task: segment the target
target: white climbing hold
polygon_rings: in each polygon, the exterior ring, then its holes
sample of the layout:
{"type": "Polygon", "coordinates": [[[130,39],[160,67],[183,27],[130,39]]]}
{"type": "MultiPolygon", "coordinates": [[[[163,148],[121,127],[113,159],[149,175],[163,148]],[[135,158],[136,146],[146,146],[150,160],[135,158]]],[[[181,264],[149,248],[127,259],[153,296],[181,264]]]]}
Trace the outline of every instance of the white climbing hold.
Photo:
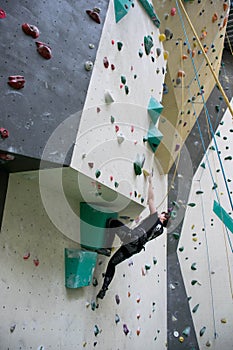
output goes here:
{"type": "Polygon", "coordinates": [[[117,136],[117,140],[119,144],[124,143],[122,142],[126,139],[125,138],[124,134],[120,132],[117,136]]]}
{"type": "Polygon", "coordinates": [[[109,104],[114,102],[114,99],[112,95],[109,91],[105,91],[104,98],[105,96],[105,101],[108,105],[109,104]]]}

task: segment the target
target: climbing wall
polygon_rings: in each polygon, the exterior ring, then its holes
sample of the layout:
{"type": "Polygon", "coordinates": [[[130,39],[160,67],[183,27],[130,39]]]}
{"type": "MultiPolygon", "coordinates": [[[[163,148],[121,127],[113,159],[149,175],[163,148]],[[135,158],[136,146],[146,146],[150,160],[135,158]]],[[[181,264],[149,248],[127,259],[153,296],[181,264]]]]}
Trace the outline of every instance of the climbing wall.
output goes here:
{"type": "MultiPolygon", "coordinates": [[[[1,107],[1,122],[0,127],[7,131],[0,137],[1,164],[10,171],[20,171],[38,169],[44,148],[53,132],[68,119],[70,115],[82,109],[84,104],[91,75],[91,72],[85,62],[94,61],[108,6],[108,1],[96,1],[95,6],[102,10],[96,15],[100,20],[100,24],[92,19],[86,11],[92,12],[94,6],[92,1],[79,2],[54,0],[45,2],[27,1],[22,0],[15,4],[7,1],[1,1],[0,27],[1,31],[1,53],[0,78],[1,95],[0,99],[1,107]]],[[[51,149],[46,160],[59,165],[64,164],[69,165],[71,154],[64,160],[63,142],[69,138],[69,149],[74,145],[80,118],[71,121],[68,130],[64,127],[60,140],[51,149]]]]}
{"type": "MultiPolygon", "coordinates": [[[[191,312],[200,349],[207,347],[213,349],[231,349],[233,342],[232,332],[233,316],[232,300],[233,292],[232,288],[233,276],[233,259],[232,255],[233,249],[233,242],[232,235],[233,231],[232,210],[232,131],[232,119],[229,110],[227,110],[215,135],[216,142],[212,141],[194,177],[183,226],[177,251],[180,263],[191,312]],[[214,207],[217,205],[221,207],[220,217],[214,207]],[[220,157],[219,161],[218,152],[220,157]]],[[[174,334],[179,342],[181,336],[184,342],[188,342],[188,330],[184,335],[174,321],[174,334]]]]}
{"type": "MultiPolygon", "coordinates": [[[[1,233],[0,248],[0,262],[2,267],[0,280],[1,300],[0,310],[1,320],[0,329],[1,349],[39,349],[91,349],[95,348],[108,349],[139,349],[146,345],[148,349],[155,346],[161,349],[166,349],[166,235],[162,236],[146,245],[146,251],[121,264],[105,298],[96,309],[95,297],[103,281],[102,277],[108,258],[99,255],[97,261],[91,285],[73,289],[65,287],[65,249],[80,249],[80,245],[61,233],[48,215],[41,199],[39,182],[36,172],[10,174],[9,183],[1,233]]],[[[65,209],[56,189],[49,187],[48,191],[53,199],[53,205],[57,207],[60,220],[66,223],[67,231],[71,226],[75,232],[79,230],[77,223],[65,209]]],[[[158,199],[164,196],[160,189],[165,188],[166,184],[159,181],[159,174],[155,170],[155,183],[158,199]]],[[[69,199],[71,204],[75,205],[75,200],[69,199]]],[[[96,198],[94,190],[92,199],[96,198]]]]}
{"type": "Polygon", "coordinates": [[[159,39],[160,32],[151,19],[140,2],[136,2],[128,7],[128,13],[116,23],[117,12],[115,12],[114,2],[111,0],[104,26],[83,111],[72,158],[71,167],[107,186],[137,203],[144,206],[146,201],[146,177],[154,165],[160,166],[157,161],[156,154],[147,141],[148,133],[152,123],[157,125],[159,116],[163,106],[160,105],[160,110],[157,114],[157,120],[153,123],[148,110],[152,98],[158,105],[162,98],[164,77],[166,72],[166,62],[162,43],[159,39]],[[137,173],[133,167],[136,162],[144,172],[137,173]]]}
{"type": "Polygon", "coordinates": [[[169,56],[167,66],[168,73],[165,80],[164,93],[162,103],[164,106],[163,115],[166,119],[160,118],[159,127],[164,136],[163,142],[158,149],[157,156],[164,172],[167,173],[177,157],[183,144],[190,132],[203,107],[216,83],[204,55],[204,51],[217,78],[218,77],[224,41],[227,20],[229,9],[229,1],[198,1],[181,1],[164,1],[162,2],[154,1],[154,7],[161,21],[161,34],[164,34],[163,45],[169,56]],[[188,21],[182,8],[182,3],[190,21],[188,21]],[[199,41],[203,48],[203,52],[200,46],[199,41]]]}

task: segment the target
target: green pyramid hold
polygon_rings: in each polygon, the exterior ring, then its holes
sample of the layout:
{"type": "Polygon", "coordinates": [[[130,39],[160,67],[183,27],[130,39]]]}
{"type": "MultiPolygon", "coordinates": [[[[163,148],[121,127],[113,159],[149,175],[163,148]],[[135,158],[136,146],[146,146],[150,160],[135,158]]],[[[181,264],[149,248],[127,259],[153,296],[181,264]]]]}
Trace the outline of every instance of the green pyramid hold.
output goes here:
{"type": "Polygon", "coordinates": [[[162,133],[152,124],[151,124],[149,129],[148,132],[147,136],[147,140],[153,152],[157,152],[156,151],[163,137],[162,133]]]}
{"type": "Polygon", "coordinates": [[[156,124],[161,113],[163,109],[163,106],[153,97],[151,97],[148,106],[148,112],[150,116],[153,123],[156,124]]]}
{"type": "Polygon", "coordinates": [[[117,23],[127,14],[129,10],[132,5],[132,1],[128,0],[114,0],[115,16],[116,23],[117,23]]]}

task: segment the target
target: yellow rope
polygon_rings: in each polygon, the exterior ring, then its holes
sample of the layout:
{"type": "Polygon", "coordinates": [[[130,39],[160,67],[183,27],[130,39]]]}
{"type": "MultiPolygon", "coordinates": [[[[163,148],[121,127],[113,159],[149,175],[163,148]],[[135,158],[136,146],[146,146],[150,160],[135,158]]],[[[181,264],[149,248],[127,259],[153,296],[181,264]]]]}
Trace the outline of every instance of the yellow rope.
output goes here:
{"type": "Polygon", "coordinates": [[[179,3],[182,9],[194,35],[201,49],[210,70],[212,74],[219,89],[220,90],[227,105],[233,118],[233,110],[227,97],[217,76],[213,69],[210,61],[199,38],[185,9],[183,4],[181,0],[178,0],[179,3]]]}

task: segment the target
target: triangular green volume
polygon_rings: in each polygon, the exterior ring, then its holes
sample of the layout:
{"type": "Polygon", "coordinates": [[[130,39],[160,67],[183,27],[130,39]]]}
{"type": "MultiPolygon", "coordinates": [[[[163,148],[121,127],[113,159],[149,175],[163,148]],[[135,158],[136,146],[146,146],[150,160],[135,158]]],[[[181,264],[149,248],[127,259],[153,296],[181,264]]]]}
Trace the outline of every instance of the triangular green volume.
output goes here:
{"type": "Polygon", "coordinates": [[[156,151],[163,137],[162,133],[152,124],[151,124],[149,129],[148,132],[147,136],[147,140],[153,152],[157,152],[156,151]]]}
{"type": "Polygon", "coordinates": [[[114,0],[115,15],[116,23],[117,23],[127,14],[129,10],[132,5],[132,1],[130,0],[114,0]]]}
{"type": "Polygon", "coordinates": [[[153,97],[151,97],[148,106],[148,112],[150,116],[153,123],[156,124],[161,113],[163,109],[163,106],[153,97]]]}

